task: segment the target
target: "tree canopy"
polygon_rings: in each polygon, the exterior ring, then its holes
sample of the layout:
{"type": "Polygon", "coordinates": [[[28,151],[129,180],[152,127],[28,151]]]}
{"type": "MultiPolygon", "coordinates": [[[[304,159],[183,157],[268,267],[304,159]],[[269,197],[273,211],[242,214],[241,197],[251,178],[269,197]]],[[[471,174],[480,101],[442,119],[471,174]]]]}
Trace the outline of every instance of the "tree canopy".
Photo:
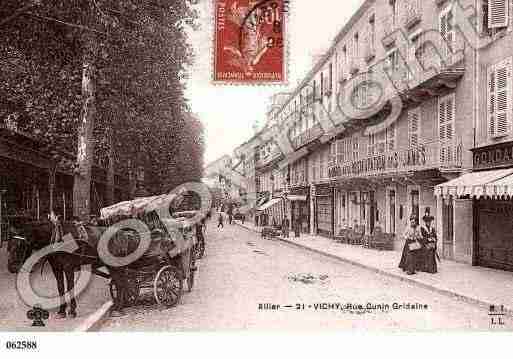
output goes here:
{"type": "MultiPolygon", "coordinates": [[[[80,150],[78,139],[82,136],[92,141],[94,163],[106,166],[113,158],[116,169],[129,171],[144,167],[151,193],[161,192],[186,181],[200,180],[204,147],[202,123],[192,114],[184,96],[184,81],[187,77],[187,67],[193,62],[193,53],[187,41],[186,28],[195,25],[197,14],[190,0],[39,0],[22,6],[17,0],[4,0],[0,9],[0,59],[2,68],[7,70],[0,73],[0,120],[10,115],[15,117],[20,128],[45,140],[51,148],[58,148],[76,155],[80,150]],[[84,95],[85,64],[91,65],[88,75],[92,85],[89,97],[84,95]],[[85,112],[89,112],[93,127],[91,136],[83,132],[85,112]],[[94,107],[86,107],[92,98],[94,107]]],[[[69,170],[77,166],[64,158],[59,166],[69,170]]]]}

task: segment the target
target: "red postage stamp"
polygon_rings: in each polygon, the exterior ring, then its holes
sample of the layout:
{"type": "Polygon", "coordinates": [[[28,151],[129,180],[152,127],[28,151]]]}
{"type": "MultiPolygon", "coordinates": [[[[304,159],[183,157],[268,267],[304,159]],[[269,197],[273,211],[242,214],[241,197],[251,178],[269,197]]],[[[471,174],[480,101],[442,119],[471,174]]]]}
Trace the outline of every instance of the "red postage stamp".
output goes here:
{"type": "Polygon", "coordinates": [[[249,84],[280,84],[286,82],[286,19],[289,0],[215,0],[214,60],[213,79],[216,83],[249,84]]]}

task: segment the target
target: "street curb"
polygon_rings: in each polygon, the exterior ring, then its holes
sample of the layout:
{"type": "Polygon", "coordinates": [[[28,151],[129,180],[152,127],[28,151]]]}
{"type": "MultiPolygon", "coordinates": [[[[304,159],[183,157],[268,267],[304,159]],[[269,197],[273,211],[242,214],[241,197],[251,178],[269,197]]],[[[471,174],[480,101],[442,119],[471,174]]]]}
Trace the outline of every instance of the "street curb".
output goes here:
{"type": "MultiPolygon", "coordinates": [[[[393,273],[343,257],[339,256],[313,248],[297,243],[291,240],[284,239],[279,237],[275,237],[277,240],[297,247],[303,249],[340,261],[386,276],[403,281],[428,290],[438,293],[442,295],[460,300],[469,304],[476,305],[480,307],[484,307],[488,310],[491,305],[497,305],[497,303],[492,303],[479,299],[445,289],[439,288],[435,286],[421,282],[412,278],[406,277],[393,273]]],[[[509,316],[513,316],[513,309],[504,305],[504,310],[509,316]]],[[[260,233],[259,231],[237,224],[241,227],[256,233],[260,233]]]]}
{"type": "Polygon", "coordinates": [[[111,308],[112,308],[113,304],[112,300],[110,300],[105,303],[96,311],[92,314],[87,317],[78,327],[73,330],[76,332],[88,332],[97,331],[105,320],[108,315],[111,308]]]}

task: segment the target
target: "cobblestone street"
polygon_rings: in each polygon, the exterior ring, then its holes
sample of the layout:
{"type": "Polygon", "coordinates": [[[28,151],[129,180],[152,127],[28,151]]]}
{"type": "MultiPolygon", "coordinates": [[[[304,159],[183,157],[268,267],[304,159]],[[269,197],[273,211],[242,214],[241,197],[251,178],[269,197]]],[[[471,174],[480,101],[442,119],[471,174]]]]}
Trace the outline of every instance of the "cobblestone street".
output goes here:
{"type": "Polygon", "coordinates": [[[513,322],[510,317],[504,317],[504,326],[492,325],[487,309],[468,304],[388,277],[275,241],[263,240],[256,234],[235,225],[227,225],[219,231],[211,221],[208,227],[206,256],[201,260],[195,286],[191,293],[185,293],[177,307],[165,310],[155,306],[130,308],[125,317],[108,319],[102,329],[108,331],[162,331],[267,329],[314,330],[386,329],[391,330],[509,330],[513,328],[513,322]],[[365,311],[315,308],[322,303],[336,304],[389,305],[389,310],[376,309],[365,311]],[[416,310],[393,309],[393,303],[411,303],[428,307],[416,310]],[[259,309],[259,304],[280,305],[280,309],[259,309]]]}

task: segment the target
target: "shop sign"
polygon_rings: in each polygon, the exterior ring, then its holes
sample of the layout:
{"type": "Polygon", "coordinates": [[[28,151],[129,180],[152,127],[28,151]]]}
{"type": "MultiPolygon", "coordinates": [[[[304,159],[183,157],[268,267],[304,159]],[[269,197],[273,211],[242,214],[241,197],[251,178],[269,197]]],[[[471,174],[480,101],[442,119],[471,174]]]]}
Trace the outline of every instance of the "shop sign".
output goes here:
{"type": "Polygon", "coordinates": [[[333,194],[333,192],[332,187],[326,186],[317,186],[316,189],[316,196],[332,196],[333,194]]]}
{"type": "Polygon", "coordinates": [[[408,167],[421,166],[426,164],[426,149],[422,146],[415,149],[410,149],[406,151],[392,151],[381,155],[370,157],[356,161],[351,162],[344,165],[336,165],[328,170],[329,178],[345,177],[370,172],[377,172],[390,170],[394,170],[399,168],[408,167]]]}
{"type": "Polygon", "coordinates": [[[472,150],[473,152],[473,166],[475,170],[482,169],[488,169],[492,168],[499,167],[513,166],[513,142],[509,142],[477,149],[472,150]]]}
{"type": "Polygon", "coordinates": [[[292,195],[305,195],[305,196],[309,194],[309,189],[308,187],[305,187],[301,188],[297,188],[291,189],[289,194],[292,195]]]}

